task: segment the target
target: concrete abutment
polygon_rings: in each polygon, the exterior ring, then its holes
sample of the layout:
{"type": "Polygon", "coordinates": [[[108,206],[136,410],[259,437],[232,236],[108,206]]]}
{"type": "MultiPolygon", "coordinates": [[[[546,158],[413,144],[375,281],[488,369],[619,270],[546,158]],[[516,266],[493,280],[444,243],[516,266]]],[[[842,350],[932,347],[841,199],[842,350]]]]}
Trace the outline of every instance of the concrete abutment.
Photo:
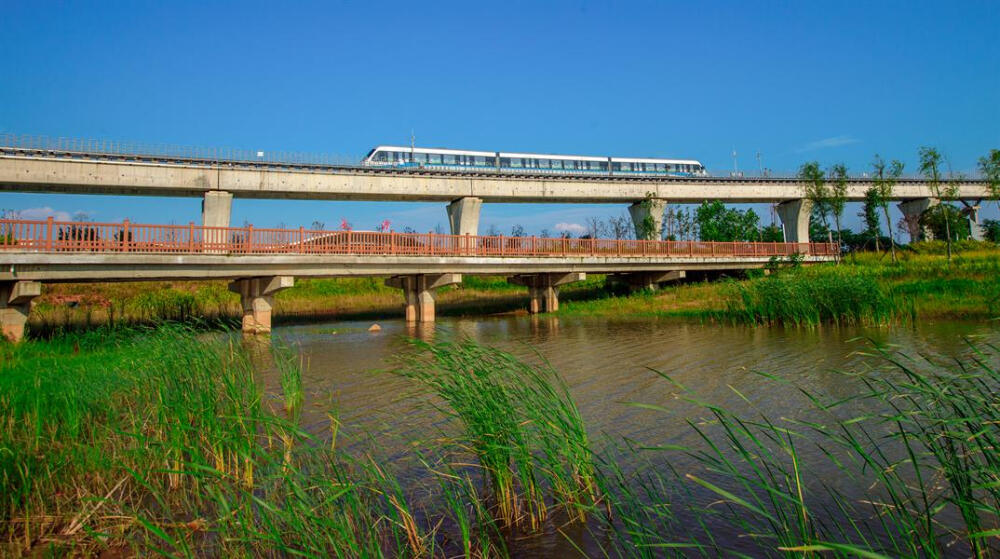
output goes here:
{"type": "Polygon", "coordinates": [[[6,281],[0,283],[0,328],[4,337],[12,342],[20,342],[23,338],[32,300],[41,294],[41,283],[36,281],[6,281]]]}
{"type": "Polygon", "coordinates": [[[271,276],[237,279],[230,283],[229,290],[240,295],[243,313],[242,322],[242,332],[249,334],[263,334],[270,333],[271,329],[272,310],[274,305],[274,295],[279,291],[292,287],[294,283],[294,276],[271,276]]]}
{"type": "Polygon", "coordinates": [[[529,290],[529,312],[533,314],[554,312],[558,310],[559,304],[558,296],[559,292],[559,286],[570,283],[586,280],[586,273],[578,272],[568,273],[549,273],[513,276],[507,279],[511,283],[526,286],[529,290]]]}
{"type": "Polygon", "coordinates": [[[404,315],[407,323],[427,323],[435,321],[435,306],[436,298],[434,290],[441,287],[462,282],[462,274],[448,274],[429,274],[394,276],[385,280],[386,286],[402,289],[404,297],[404,315]]]}

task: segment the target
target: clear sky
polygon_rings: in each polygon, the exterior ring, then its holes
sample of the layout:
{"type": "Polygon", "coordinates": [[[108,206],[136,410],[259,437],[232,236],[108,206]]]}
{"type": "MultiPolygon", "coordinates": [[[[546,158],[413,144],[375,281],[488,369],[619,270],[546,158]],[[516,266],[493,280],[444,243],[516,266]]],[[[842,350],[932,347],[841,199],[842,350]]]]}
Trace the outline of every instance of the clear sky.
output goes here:
{"type": "MultiPolygon", "coordinates": [[[[412,129],[420,146],[632,156],[697,157],[713,172],[729,173],[735,148],[740,169],[757,169],[756,153],[773,170],[793,170],[804,161],[845,162],[854,172],[866,169],[874,153],[903,160],[912,172],[918,146],[937,145],[955,171],[973,172],[977,158],[1000,144],[1000,2],[655,2],[455,2],[57,2],[5,0],[0,23],[0,132],[173,144],[360,155],[378,143],[407,143],[412,129]]],[[[370,228],[384,219],[423,231],[447,223],[443,204],[236,200],[233,224],[304,226],[317,219],[332,227],[345,217],[358,228],[370,228]]],[[[88,211],[95,219],[185,223],[200,218],[199,200],[0,193],[0,207],[61,215],[88,211]]],[[[530,232],[582,223],[587,215],[620,213],[624,208],[609,205],[485,205],[481,227],[524,224],[530,232]]]]}

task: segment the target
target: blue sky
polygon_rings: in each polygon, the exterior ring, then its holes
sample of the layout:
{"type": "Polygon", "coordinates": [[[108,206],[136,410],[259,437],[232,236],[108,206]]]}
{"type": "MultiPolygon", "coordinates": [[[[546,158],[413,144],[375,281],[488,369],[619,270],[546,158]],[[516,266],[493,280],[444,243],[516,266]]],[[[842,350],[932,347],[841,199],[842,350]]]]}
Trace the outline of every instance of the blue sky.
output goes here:
{"type": "MultiPolygon", "coordinates": [[[[6,0],[0,30],[0,132],[190,145],[359,155],[378,143],[407,143],[412,129],[419,145],[478,149],[698,158],[713,172],[728,173],[735,148],[741,169],[756,169],[758,150],[766,167],[790,171],[806,160],[846,164],[856,172],[866,168],[875,153],[902,160],[914,171],[918,146],[937,145],[955,171],[972,172],[978,157],[1000,144],[1000,2],[725,2],[353,3],[51,2],[6,0]]],[[[385,220],[424,231],[447,223],[443,204],[236,200],[233,224],[298,226],[318,219],[332,226],[345,217],[361,229],[385,220]]],[[[88,212],[97,219],[184,223],[200,219],[199,200],[2,193],[0,207],[45,212],[88,212]]],[[[481,227],[523,224],[532,232],[580,223],[588,216],[621,213],[618,206],[485,205],[481,227]]]]}

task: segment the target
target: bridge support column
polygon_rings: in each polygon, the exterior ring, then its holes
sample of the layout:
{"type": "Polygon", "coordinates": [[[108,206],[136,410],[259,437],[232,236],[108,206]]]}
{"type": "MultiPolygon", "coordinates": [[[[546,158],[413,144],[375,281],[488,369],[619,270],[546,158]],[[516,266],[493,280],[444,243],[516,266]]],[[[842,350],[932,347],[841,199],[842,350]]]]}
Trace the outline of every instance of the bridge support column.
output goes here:
{"type": "Polygon", "coordinates": [[[656,290],[661,283],[680,280],[686,278],[686,271],[679,271],[653,272],[645,272],[618,274],[611,276],[612,281],[623,283],[629,286],[632,291],[647,290],[656,290]]]}
{"type": "Polygon", "coordinates": [[[778,204],[777,209],[778,214],[784,229],[785,242],[792,243],[805,243],[805,249],[800,252],[808,253],[809,233],[809,220],[812,208],[812,202],[807,199],[800,199],[785,202],[778,204]]]}
{"type": "Polygon", "coordinates": [[[450,225],[450,230],[452,235],[477,235],[481,208],[482,204],[482,199],[474,197],[464,197],[453,201],[446,207],[450,225]]]}
{"type": "Polygon", "coordinates": [[[529,309],[530,314],[537,314],[543,312],[554,312],[558,310],[559,303],[558,298],[559,286],[566,284],[586,280],[586,273],[573,272],[571,273],[550,273],[514,276],[507,279],[511,283],[528,287],[530,300],[529,309]]]}
{"type": "Polygon", "coordinates": [[[242,332],[247,333],[257,334],[270,333],[271,327],[272,310],[274,303],[274,296],[277,292],[294,286],[294,276],[272,276],[266,277],[238,279],[230,283],[229,290],[240,295],[243,312],[242,325],[242,332]]]}
{"type": "Polygon", "coordinates": [[[921,199],[909,200],[897,204],[903,215],[903,218],[910,236],[911,242],[916,242],[922,240],[934,240],[933,232],[928,227],[921,227],[920,222],[921,216],[929,209],[939,204],[939,200],[935,198],[925,198],[921,199]]]}
{"type": "Polygon", "coordinates": [[[410,323],[415,322],[429,323],[435,321],[435,289],[444,286],[462,282],[462,274],[432,274],[422,275],[395,276],[384,280],[387,286],[403,290],[405,300],[404,305],[405,320],[410,323]]]}
{"type": "Polygon", "coordinates": [[[667,200],[657,199],[650,199],[634,203],[628,208],[633,222],[635,233],[637,239],[652,240],[660,240],[663,227],[663,218],[667,203],[667,200]]]}
{"type": "Polygon", "coordinates": [[[966,212],[969,220],[971,238],[974,240],[981,241],[985,240],[985,232],[979,220],[979,212],[980,208],[977,204],[966,208],[966,212]]]}
{"type": "Polygon", "coordinates": [[[41,283],[34,281],[8,281],[0,283],[0,328],[4,337],[12,342],[20,342],[23,338],[32,300],[41,294],[41,283]]]}
{"type": "MultiPolygon", "coordinates": [[[[230,227],[232,200],[233,196],[230,192],[220,191],[209,191],[204,194],[202,205],[202,227],[213,227],[226,228],[230,227]]],[[[203,242],[209,245],[218,245],[225,244],[228,239],[228,232],[222,231],[204,231],[203,236],[203,242]]],[[[224,251],[208,249],[208,252],[219,253],[224,251]]]]}

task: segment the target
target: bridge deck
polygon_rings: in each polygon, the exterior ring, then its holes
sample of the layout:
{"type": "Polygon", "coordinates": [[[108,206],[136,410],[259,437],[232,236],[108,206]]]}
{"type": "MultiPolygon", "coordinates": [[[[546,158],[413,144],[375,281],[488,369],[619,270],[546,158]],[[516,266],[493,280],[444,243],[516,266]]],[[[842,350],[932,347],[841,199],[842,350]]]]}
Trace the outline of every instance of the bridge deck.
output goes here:
{"type": "Polygon", "coordinates": [[[0,280],[90,281],[259,276],[264,275],[325,276],[425,274],[429,273],[516,274],[565,271],[598,273],[711,269],[736,269],[764,266],[772,258],[806,253],[808,263],[835,259],[838,246],[826,243],[794,243],[663,241],[418,234],[387,232],[266,229],[112,223],[58,222],[51,220],[0,220],[0,280]]]}

